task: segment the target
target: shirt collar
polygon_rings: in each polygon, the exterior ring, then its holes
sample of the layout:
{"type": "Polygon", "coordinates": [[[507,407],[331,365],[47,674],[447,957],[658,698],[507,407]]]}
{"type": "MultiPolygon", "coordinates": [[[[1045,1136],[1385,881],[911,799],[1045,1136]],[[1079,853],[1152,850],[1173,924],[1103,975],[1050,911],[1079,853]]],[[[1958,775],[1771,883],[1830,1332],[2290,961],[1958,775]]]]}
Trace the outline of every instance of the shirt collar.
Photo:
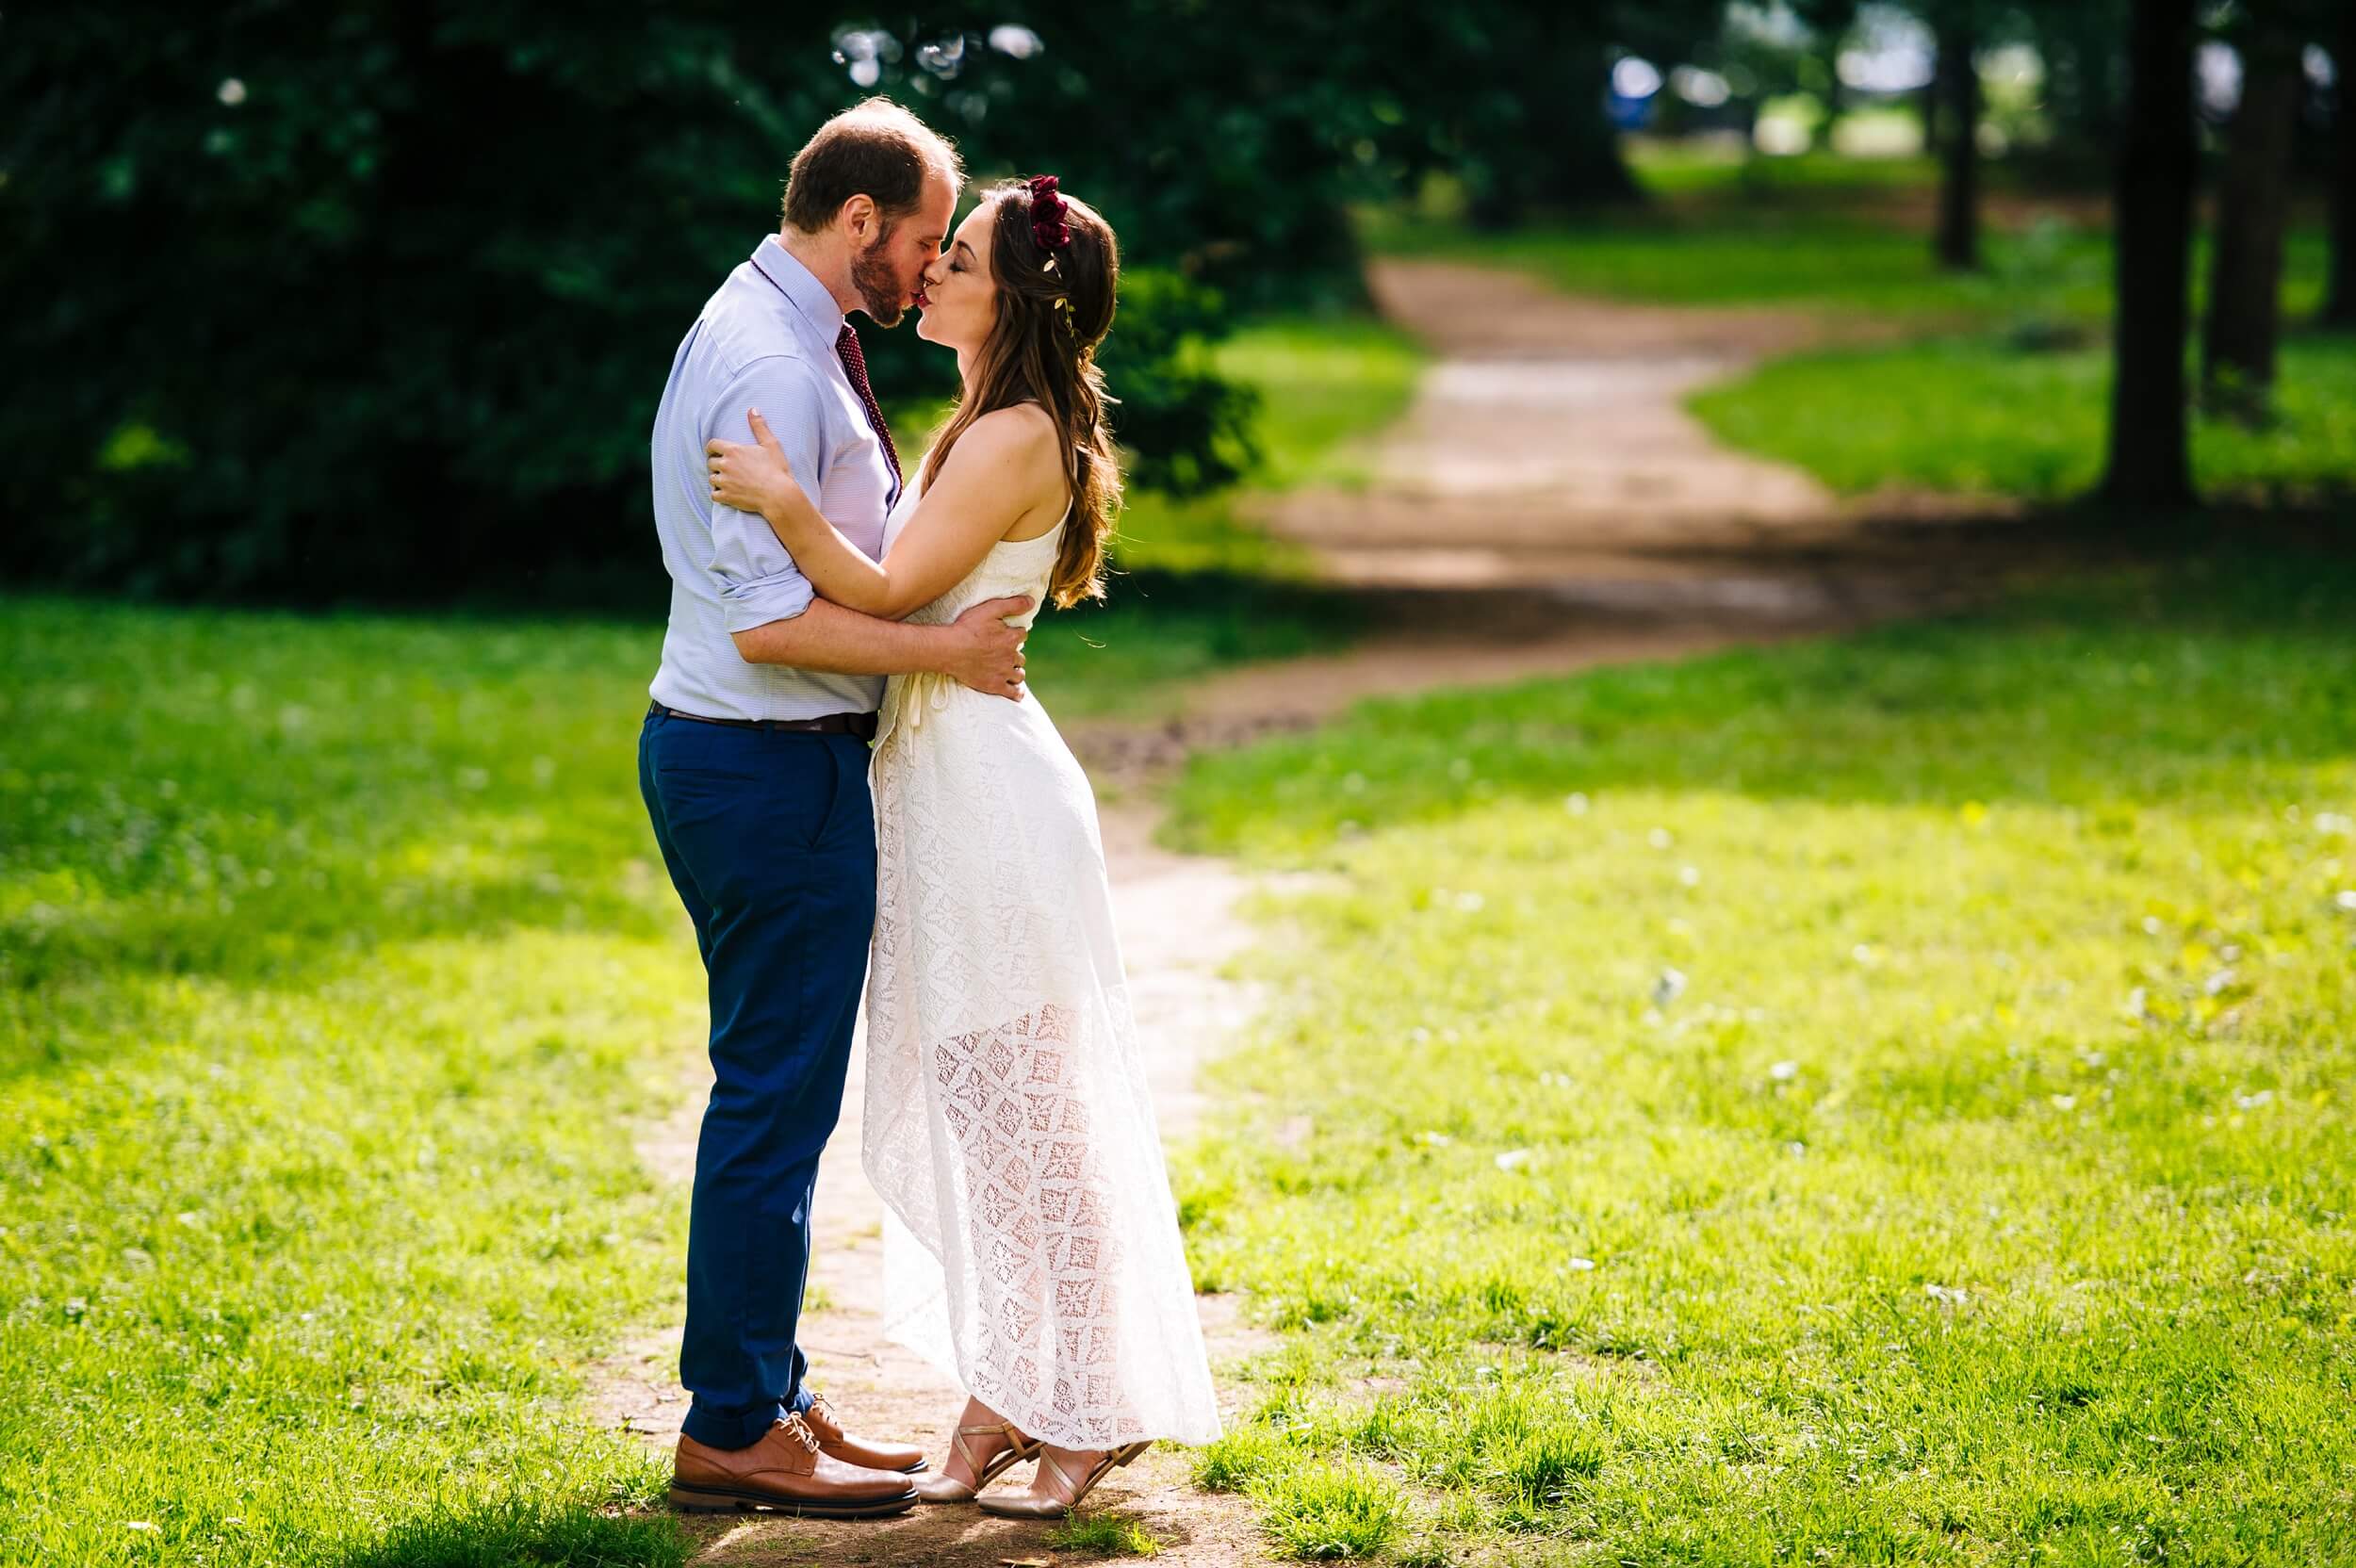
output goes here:
{"type": "Polygon", "coordinates": [[[785,249],[777,235],[765,236],[750,257],[753,267],[777,287],[828,346],[834,344],[845,323],[845,317],[829,291],[801,261],[785,249]]]}

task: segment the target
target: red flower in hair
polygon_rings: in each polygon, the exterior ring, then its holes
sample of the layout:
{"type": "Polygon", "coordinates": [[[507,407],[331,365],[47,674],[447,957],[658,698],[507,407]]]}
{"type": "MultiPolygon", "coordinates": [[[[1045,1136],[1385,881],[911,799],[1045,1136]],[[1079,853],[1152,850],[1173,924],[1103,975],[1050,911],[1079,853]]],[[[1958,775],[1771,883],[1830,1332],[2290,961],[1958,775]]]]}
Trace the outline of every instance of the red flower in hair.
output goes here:
{"type": "Polygon", "coordinates": [[[1071,231],[1065,220],[1068,205],[1058,193],[1058,176],[1049,174],[1035,177],[1027,183],[1032,231],[1036,241],[1042,250],[1055,251],[1067,248],[1071,240],[1071,231]]]}

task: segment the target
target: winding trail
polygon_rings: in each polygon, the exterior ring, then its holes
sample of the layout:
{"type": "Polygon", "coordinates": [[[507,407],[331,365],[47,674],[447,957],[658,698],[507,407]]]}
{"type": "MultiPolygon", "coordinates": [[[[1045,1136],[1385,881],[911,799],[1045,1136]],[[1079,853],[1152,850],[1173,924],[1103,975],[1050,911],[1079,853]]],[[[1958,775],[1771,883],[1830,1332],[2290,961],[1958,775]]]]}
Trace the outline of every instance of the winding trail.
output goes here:
{"type": "MultiPolygon", "coordinates": [[[[1890,498],[1842,504],[1803,475],[1723,450],[1679,405],[1693,388],[1822,336],[1823,328],[1784,313],[1661,310],[1563,298],[1514,274],[1456,264],[1377,262],[1369,279],[1383,311],[1440,351],[1408,415],[1379,438],[1366,490],[1297,493],[1272,502],[1264,526],[1312,547],[1329,578],[1369,595],[1376,624],[1363,643],[1333,656],[1229,670],[1191,691],[1179,718],[1147,727],[1104,721],[1067,727],[1073,747],[1111,795],[1103,822],[1124,950],[1166,1140],[1184,1139],[1201,1115],[1194,1070],[1251,1012],[1254,998],[1220,968],[1256,938],[1235,911],[1254,882],[1225,862],[1172,856],[1153,844],[1154,788],[1188,751],[1313,724],[1363,697],[1435,686],[1503,681],[1836,630],[1966,603],[2036,563],[2006,518],[1890,498]]],[[[880,1340],[881,1204],[859,1171],[857,1143],[861,1054],[820,1174],[812,1305],[803,1323],[817,1381],[859,1429],[917,1439],[937,1456],[962,1397],[914,1356],[880,1340]]],[[[898,1520],[854,1526],[759,1515],[685,1518],[701,1563],[989,1565],[1050,1558],[1043,1527],[990,1518],[969,1508],[920,1509],[898,1520]]],[[[1219,1566],[1270,1561],[1240,1500],[1192,1491],[1185,1454],[1159,1448],[1101,1486],[1091,1504],[1136,1515],[1164,1544],[1163,1562],[1219,1566]]],[[[677,1324],[638,1335],[589,1372],[599,1422],[637,1433],[666,1458],[686,1403],[676,1380],[677,1324]]],[[[638,1156],[664,1184],[688,1184],[710,1072],[697,1045],[681,1041],[679,1108],[638,1139],[638,1156]]],[[[1223,1400],[1242,1398],[1237,1364],[1270,1342],[1242,1324],[1234,1297],[1200,1298],[1223,1400]]]]}

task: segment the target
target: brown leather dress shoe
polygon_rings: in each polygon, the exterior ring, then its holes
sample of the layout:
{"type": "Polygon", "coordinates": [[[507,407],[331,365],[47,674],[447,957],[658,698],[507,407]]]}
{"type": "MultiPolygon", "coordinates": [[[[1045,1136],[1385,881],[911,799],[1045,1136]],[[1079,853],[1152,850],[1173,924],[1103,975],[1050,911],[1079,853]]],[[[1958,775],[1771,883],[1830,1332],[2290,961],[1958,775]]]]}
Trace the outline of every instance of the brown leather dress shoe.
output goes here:
{"type": "Polygon", "coordinates": [[[667,1497],[674,1508],[689,1511],[751,1511],[766,1510],[806,1516],[846,1518],[884,1517],[907,1511],[917,1500],[916,1491],[904,1476],[846,1463],[822,1452],[818,1437],[798,1414],[780,1417],[758,1442],[743,1449],[712,1448],[681,1433],[676,1449],[674,1478],[667,1497]]]}
{"type": "Polygon", "coordinates": [[[824,1396],[814,1396],[812,1404],[803,1417],[818,1440],[821,1452],[843,1462],[873,1469],[910,1474],[924,1471],[929,1464],[922,1449],[914,1446],[882,1442],[847,1433],[824,1396]]]}

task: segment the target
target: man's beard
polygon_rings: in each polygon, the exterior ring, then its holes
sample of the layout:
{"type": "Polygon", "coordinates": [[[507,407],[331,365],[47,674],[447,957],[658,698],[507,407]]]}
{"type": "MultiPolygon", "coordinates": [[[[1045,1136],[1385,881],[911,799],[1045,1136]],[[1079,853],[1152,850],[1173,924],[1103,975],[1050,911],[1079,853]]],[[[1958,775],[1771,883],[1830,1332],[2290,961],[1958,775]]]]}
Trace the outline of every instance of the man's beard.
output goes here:
{"type": "Polygon", "coordinates": [[[852,280],[861,299],[865,313],[880,327],[892,328],[903,318],[905,292],[893,273],[884,253],[897,224],[887,224],[871,245],[852,257],[852,280]]]}

